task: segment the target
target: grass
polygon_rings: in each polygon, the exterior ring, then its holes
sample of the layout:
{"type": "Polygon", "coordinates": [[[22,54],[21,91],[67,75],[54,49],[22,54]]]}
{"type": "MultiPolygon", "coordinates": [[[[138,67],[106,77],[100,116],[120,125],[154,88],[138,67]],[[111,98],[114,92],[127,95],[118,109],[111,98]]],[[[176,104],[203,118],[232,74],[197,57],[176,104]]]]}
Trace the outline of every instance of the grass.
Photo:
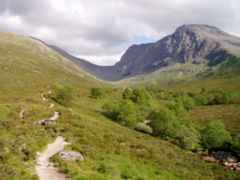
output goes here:
{"type": "Polygon", "coordinates": [[[52,51],[40,43],[23,36],[0,31],[0,144],[0,179],[6,180],[10,179],[17,180],[22,179],[26,180],[31,179],[38,179],[35,173],[34,168],[36,153],[43,150],[49,142],[52,142],[55,137],[59,134],[66,137],[71,144],[65,148],[67,149],[81,152],[85,159],[84,162],[68,162],[62,161],[57,155],[53,159],[54,164],[60,167],[62,172],[68,177],[75,179],[133,179],[137,180],[144,179],[150,180],[161,179],[238,179],[240,175],[216,164],[208,164],[203,161],[195,154],[185,151],[174,145],[166,141],[129,129],[111,121],[102,115],[102,105],[114,99],[120,99],[122,90],[118,89],[114,89],[108,84],[92,77],[73,64],[52,51]],[[54,84],[58,84],[71,87],[74,99],[72,107],[66,108],[57,104],[51,111],[49,108],[49,104],[42,101],[39,93],[49,91],[54,84]],[[61,115],[56,125],[44,127],[38,124],[38,121],[52,116],[55,109],[61,111],[61,115]],[[91,87],[102,87],[106,93],[104,98],[100,99],[89,98],[91,87]],[[20,120],[19,113],[23,108],[26,110],[25,117],[20,120]]]}
{"type": "Polygon", "coordinates": [[[61,160],[56,156],[53,161],[56,165],[60,166],[61,170],[69,177],[73,177],[73,179],[102,179],[188,179],[209,179],[224,178],[233,179],[239,176],[238,175],[216,164],[207,164],[201,160],[197,155],[181,149],[167,142],[142,133],[137,132],[126,127],[121,126],[113,122],[101,115],[101,110],[99,104],[112,100],[107,98],[103,100],[94,100],[88,97],[84,97],[76,100],[71,110],[65,109],[61,109],[62,115],[57,126],[53,128],[67,138],[72,144],[67,149],[78,151],[82,153],[85,158],[85,162],[65,162],[61,160]],[[85,107],[88,105],[89,109],[85,107]]]}
{"type": "Polygon", "coordinates": [[[234,135],[240,134],[240,105],[238,104],[234,105],[224,105],[204,106],[196,106],[190,111],[190,115],[195,118],[200,125],[204,126],[208,124],[210,122],[214,120],[221,120],[226,126],[229,131],[234,135]]]}

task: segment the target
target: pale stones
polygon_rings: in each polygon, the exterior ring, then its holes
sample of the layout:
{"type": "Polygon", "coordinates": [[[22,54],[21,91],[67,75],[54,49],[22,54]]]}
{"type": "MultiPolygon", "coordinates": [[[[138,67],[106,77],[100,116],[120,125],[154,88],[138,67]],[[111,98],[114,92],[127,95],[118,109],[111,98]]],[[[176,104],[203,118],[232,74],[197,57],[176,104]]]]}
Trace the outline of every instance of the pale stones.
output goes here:
{"type": "Polygon", "coordinates": [[[84,161],[84,158],[81,153],[73,151],[62,151],[57,154],[61,157],[60,158],[66,161],[76,161],[76,160],[80,161],[84,161]]]}

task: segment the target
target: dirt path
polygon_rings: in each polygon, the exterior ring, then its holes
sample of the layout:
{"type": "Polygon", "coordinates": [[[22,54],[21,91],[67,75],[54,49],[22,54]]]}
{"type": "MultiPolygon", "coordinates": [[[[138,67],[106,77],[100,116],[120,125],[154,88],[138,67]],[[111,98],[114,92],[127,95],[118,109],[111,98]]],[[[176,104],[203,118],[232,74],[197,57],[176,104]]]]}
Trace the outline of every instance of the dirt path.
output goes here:
{"type": "Polygon", "coordinates": [[[58,168],[53,167],[52,163],[50,162],[50,158],[57,153],[63,150],[65,145],[69,144],[70,143],[66,142],[64,138],[59,136],[58,136],[54,142],[50,144],[48,144],[48,146],[44,152],[40,154],[37,160],[37,164],[36,164],[35,168],[40,180],[66,180],[65,176],[61,173],[60,173],[58,168]]]}
{"type": "Polygon", "coordinates": [[[54,121],[60,116],[60,112],[56,112],[55,110],[54,114],[55,115],[48,120],[50,120],[54,121]]]}
{"type": "MultiPolygon", "coordinates": [[[[35,165],[35,169],[37,173],[40,180],[65,180],[68,178],[65,178],[64,174],[61,173],[58,168],[53,167],[53,165],[50,160],[51,157],[61,151],[64,150],[64,146],[69,144],[71,143],[66,142],[64,138],[60,136],[58,136],[54,142],[49,144],[48,145],[46,149],[45,149],[43,153],[39,153],[39,157],[37,159],[37,164],[35,165]]],[[[54,121],[60,116],[60,112],[56,112],[55,110],[54,115],[54,116],[47,120],[50,121],[54,121]]],[[[48,102],[48,101],[45,97],[45,95],[52,93],[51,91],[48,92],[40,94],[42,98],[43,101],[48,102]]],[[[54,107],[54,104],[50,103],[49,109],[50,107],[50,109],[54,107]]]]}

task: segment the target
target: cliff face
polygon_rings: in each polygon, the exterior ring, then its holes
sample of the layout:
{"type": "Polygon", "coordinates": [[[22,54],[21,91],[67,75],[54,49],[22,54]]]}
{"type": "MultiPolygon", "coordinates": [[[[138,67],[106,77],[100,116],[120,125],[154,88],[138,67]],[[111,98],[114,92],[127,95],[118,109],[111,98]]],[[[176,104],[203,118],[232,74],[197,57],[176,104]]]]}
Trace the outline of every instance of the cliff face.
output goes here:
{"type": "MultiPolygon", "coordinates": [[[[106,80],[114,81],[133,76],[141,74],[146,74],[176,63],[185,63],[190,61],[195,64],[199,64],[204,63],[210,66],[214,66],[224,61],[228,57],[232,57],[236,52],[240,52],[240,38],[228,34],[212,26],[204,25],[183,25],[176,29],[174,33],[161,39],[154,43],[135,45],[131,46],[122,57],[120,61],[113,66],[103,67],[94,65],[83,60],[82,59],[67,57],[68,59],[72,60],[88,72],[97,77],[106,80]]],[[[63,52],[58,51],[61,55],[66,56],[63,52]]]]}

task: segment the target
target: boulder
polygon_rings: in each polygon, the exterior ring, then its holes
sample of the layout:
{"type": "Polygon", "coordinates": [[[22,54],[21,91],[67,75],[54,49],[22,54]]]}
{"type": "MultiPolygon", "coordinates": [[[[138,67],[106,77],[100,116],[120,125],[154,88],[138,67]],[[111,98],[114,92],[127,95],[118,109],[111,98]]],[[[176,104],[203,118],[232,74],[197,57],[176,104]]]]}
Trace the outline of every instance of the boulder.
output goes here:
{"type": "Polygon", "coordinates": [[[57,154],[61,157],[60,158],[66,161],[74,161],[78,160],[80,161],[84,161],[84,158],[81,153],[73,151],[62,151],[57,154]]]}

